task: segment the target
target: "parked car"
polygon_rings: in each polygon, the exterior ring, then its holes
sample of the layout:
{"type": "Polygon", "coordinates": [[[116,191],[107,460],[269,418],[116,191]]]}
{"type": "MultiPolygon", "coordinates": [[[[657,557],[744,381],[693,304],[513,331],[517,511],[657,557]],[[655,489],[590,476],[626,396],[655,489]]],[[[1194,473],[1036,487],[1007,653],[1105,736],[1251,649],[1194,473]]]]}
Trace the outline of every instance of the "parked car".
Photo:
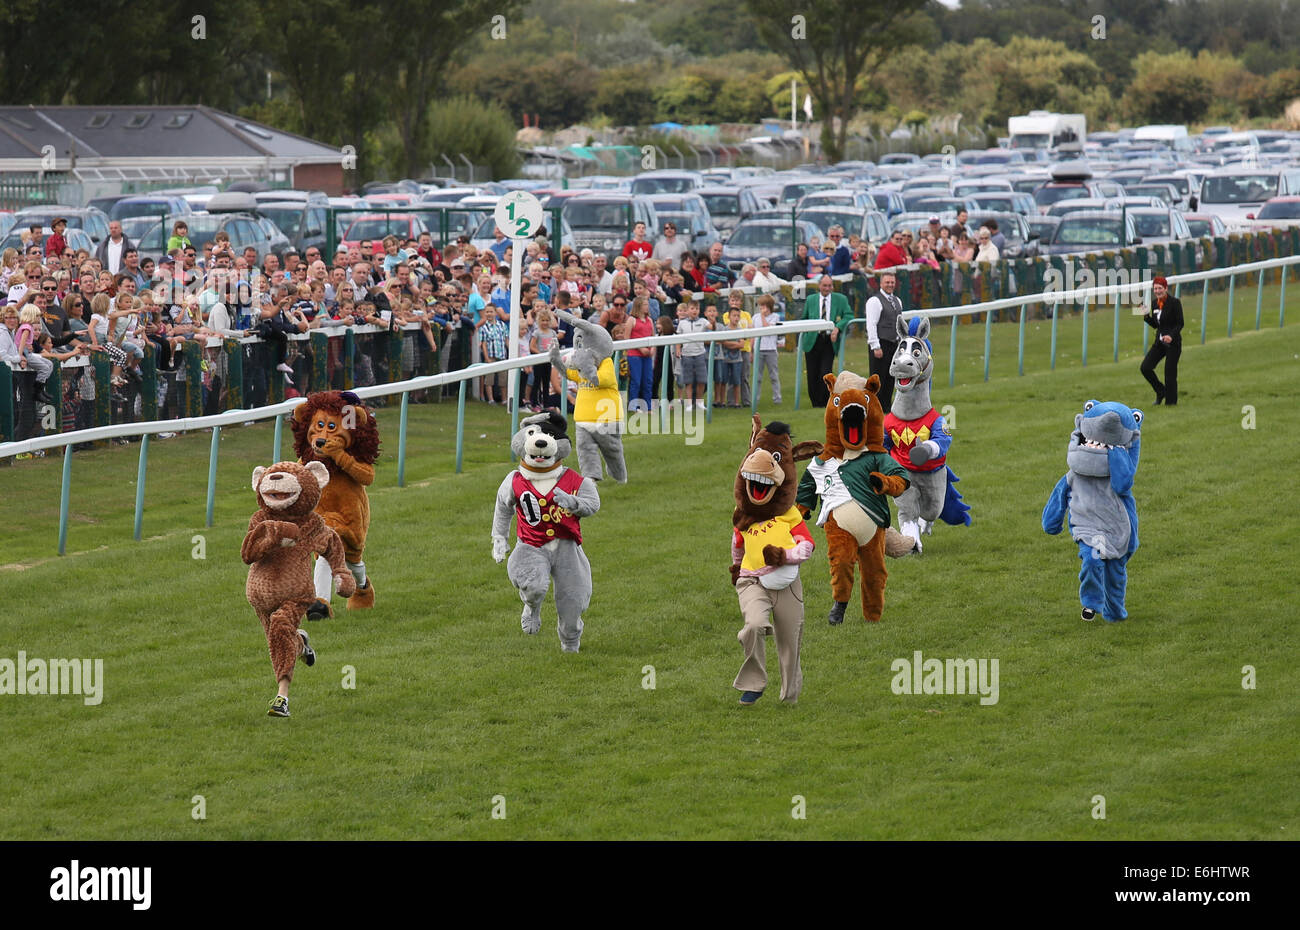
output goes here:
{"type": "Polygon", "coordinates": [[[1224,221],[1230,232],[1247,229],[1247,214],[1257,214],[1266,202],[1272,198],[1300,194],[1300,169],[1231,168],[1210,172],[1202,182],[1198,208],[1200,212],[1217,215],[1224,221]]]}
{"type": "Polygon", "coordinates": [[[875,208],[885,213],[887,217],[891,219],[895,216],[904,213],[907,209],[900,192],[881,188],[871,188],[866,191],[875,203],[875,208]]]}
{"type": "Polygon", "coordinates": [[[0,237],[6,235],[14,225],[15,221],[13,211],[5,210],[0,210],[0,237]]]}
{"type": "Polygon", "coordinates": [[[1272,198],[1265,203],[1258,213],[1247,215],[1247,220],[1251,222],[1251,229],[1264,232],[1269,229],[1286,229],[1300,225],[1300,196],[1291,195],[1272,198]]]}
{"type": "Polygon", "coordinates": [[[1036,204],[1031,194],[1009,191],[1007,192],[984,192],[970,193],[966,195],[967,199],[974,202],[977,211],[1018,213],[1027,216],[1037,212],[1036,204]]]}
{"type": "Polygon", "coordinates": [[[1014,191],[1010,179],[993,177],[954,181],[952,185],[952,193],[956,196],[977,196],[983,193],[1010,193],[1014,191]]]}
{"type": "Polygon", "coordinates": [[[641,173],[632,180],[630,192],[634,194],[651,195],[672,193],[679,194],[696,190],[706,184],[701,175],[695,172],[666,170],[658,170],[641,173]]]}
{"type": "Polygon", "coordinates": [[[913,153],[900,152],[898,153],[888,153],[880,157],[878,162],[880,166],[897,165],[904,165],[917,164],[921,163],[921,157],[913,153]]]}
{"type": "Polygon", "coordinates": [[[842,225],[846,237],[855,234],[877,246],[881,245],[889,236],[890,232],[888,222],[883,213],[877,210],[863,210],[847,206],[819,204],[797,212],[797,219],[810,221],[820,228],[828,231],[834,225],[842,225]]]}
{"type": "Polygon", "coordinates": [[[1126,186],[1126,193],[1131,196],[1148,196],[1157,198],[1170,207],[1178,207],[1182,205],[1183,199],[1174,185],[1162,182],[1143,182],[1126,186]]]}
{"type": "Polygon", "coordinates": [[[746,186],[705,186],[695,191],[704,201],[709,211],[710,219],[725,239],[740,221],[752,215],[762,212],[765,208],[752,189],[746,186]]]}
{"type": "Polygon", "coordinates": [[[259,203],[285,202],[290,201],[328,205],[329,197],[324,191],[316,190],[290,189],[272,189],[253,193],[254,200],[259,203]]]}
{"type": "Polygon", "coordinates": [[[956,197],[950,196],[937,196],[920,198],[909,202],[909,212],[928,212],[932,214],[949,213],[955,214],[964,208],[969,214],[975,212],[980,208],[974,197],[956,197]]]}
{"type": "Polygon", "coordinates": [[[950,226],[956,223],[956,213],[952,211],[927,211],[925,212],[911,212],[900,214],[890,218],[889,223],[891,231],[901,228],[914,231],[928,226],[930,216],[938,216],[940,223],[946,226],[950,226]]]}
{"type": "Polygon", "coordinates": [[[420,199],[421,194],[400,191],[367,194],[365,198],[367,205],[376,209],[398,209],[415,205],[420,199]]]}
{"type": "Polygon", "coordinates": [[[1226,224],[1218,217],[1211,214],[1184,214],[1184,219],[1192,236],[1196,238],[1209,238],[1227,236],[1228,232],[1226,224]]]}
{"type": "Polygon", "coordinates": [[[954,177],[951,173],[941,173],[939,174],[926,174],[916,175],[903,181],[900,190],[905,194],[914,190],[929,189],[941,191],[945,194],[951,194],[954,177]]]}
{"type": "Polygon", "coordinates": [[[476,187],[456,186],[452,187],[434,189],[424,194],[420,199],[419,204],[424,205],[440,206],[447,205],[455,205],[465,198],[482,194],[482,190],[476,187]]]}
{"type": "MultiPolygon", "coordinates": [[[[469,233],[472,245],[480,250],[487,249],[495,243],[495,233],[496,225],[494,216],[476,213],[472,215],[478,219],[478,223],[469,233]]],[[[559,249],[566,245],[573,247],[573,239],[572,230],[562,219],[561,241],[556,244],[557,254],[559,249]]],[[[453,239],[462,233],[454,232],[453,239]]],[[[435,229],[435,240],[438,235],[435,229]]]]}
{"type": "Polygon", "coordinates": [[[1070,254],[1115,250],[1141,243],[1132,215],[1126,216],[1118,211],[1086,211],[1070,214],[1062,218],[1051,241],[1040,246],[1040,253],[1051,255],[1070,254]]]}
{"type": "Polygon", "coordinates": [[[998,225],[998,230],[1005,238],[1004,246],[1001,251],[1001,258],[1010,259],[1034,258],[1038,256],[1040,247],[1039,234],[1032,230],[1025,215],[1017,212],[1000,211],[977,211],[970,214],[967,225],[973,239],[977,236],[978,230],[986,220],[994,220],[998,225]]]}
{"type": "Polygon", "coordinates": [[[151,215],[156,217],[165,214],[185,214],[193,212],[193,208],[184,197],[176,195],[139,195],[124,198],[114,203],[108,215],[110,219],[120,219],[133,216],[151,215]]]}
{"type": "Polygon", "coordinates": [[[796,213],[819,206],[846,207],[856,210],[868,210],[875,209],[875,204],[873,198],[863,190],[855,190],[835,189],[809,193],[799,200],[795,206],[796,213]]]}
{"type": "Polygon", "coordinates": [[[1134,221],[1136,232],[1144,245],[1165,244],[1193,239],[1192,235],[1184,217],[1179,211],[1166,207],[1135,207],[1127,211],[1134,221]]]}
{"type": "Polygon", "coordinates": [[[259,214],[272,220],[299,253],[304,253],[308,247],[313,246],[319,249],[323,256],[326,246],[326,235],[328,226],[327,199],[324,204],[316,201],[258,201],[257,208],[259,214]]]}
{"type": "Polygon", "coordinates": [[[767,257],[772,263],[774,273],[782,277],[789,277],[783,271],[793,257],[795,242],[807,243],[813,238],[824,239],[824,231],[813,223],[806,220],[792,220],[788,217],[764,217],[760,215],[742,221],[736,228],[724,246],[722,261],[734,271],[739,272],[743,265],[767,257]]]}
{"type": "Polygon", "coordinates": [[[87,206],[95,208],[103,212],[106,217],[116,203],[133,195],[127,194],[113,194],[92,198],[88,201],[87,206]]]}
{"type": "Polygon", "coordinates": [[[647,239],[651,239],[660,227],[653,204],[647,196],[601,191],[569,199],[564,204],[562,217],[572,230],[575,249],[591,248],[595,251],[603,251],[610,260],[621,253],[635,223],[642,222],[646,224],[647,239]]]}
{"type": "Polygon", "coordinates": [[[1026,223],[1032,234],[1036,236],[1039,242],[1039,251],[1042,252],[1042,246],[1051,241],[1060,222],[1060,217],[1039,214],[1026,217],[1026,223]]]}
{"type": "Polygon", "coordinates": [[[388,235],[395,235],[402,239],[417,238],[421,232],[431,231],[422,215],[407,213],[375,213],[356,216],[344,232],[341,242],[346,247],[359,246],[363,251],[372,240],[381,240],[388,235]]]}
{"type": "Polygon", "coordinates": [[[75,207],[59,205],[44,205],[37,207],[28,207],[13,214],[13,229],[22,230],[34,225],[50,226],[54,219],[61,217],[67,219],[67,229],[84,229],[96,245],[108,234],[108,219],[99,209],[92,207],[75,207]]]}
{"type": "Polygon", "coordinates": [[[156,219],[136,242],[141,258],[151,258],[157,261],[165,254],[167,241],[172,235],[173,222],[182,218],[187,224],[189,237],[200,253],[204,243],[213,240],[217,232],[224,231],[230,238],[232,248],[237,255],[250,246],[256,248],[259,263],[268,252],[281,256],[290,244],[288,237],[270,222],[249,211],[217,211],[168,216],[162,226],[156,219]]]}
{"type": "Polygon", "coordinates": [[[1176,174],[1170,173],[1162,173],[1143,177],[1139,183],[1144,184],[1159,183],[1171,185],[1175,190],[1179,198],[1179,202],[1173,205],[1185,209],[1195,209],[1199,186],[1190,175],[1183,173],[1176,174]]]}
{"type": "Polygon", "coordinates": [[[833,190],[837,188],[837,183],[832,180],[810,178],[791,181],[783,185],[776,204],[778,208],[784,208],[788,209],[793,206],[803,197],[809,193],[816,191],[833,190]]]}
{"type": "MultiPolygon", "coordinates": [[[[84,229],[69,227],[64,230],[64,237],[68,247],[75,251],[85,249],[93,255],[96,247],[89,235],[84,229]]],[[[22,236],[28,229],[31,224],[21,223],[13,226],[0,242],[0,252],[9,248],[15,248],[21,255],[22,247],[22,236]]],[[[42,228],[42,242],[49,237],[54,230],[47,226],[42,228]]]]}

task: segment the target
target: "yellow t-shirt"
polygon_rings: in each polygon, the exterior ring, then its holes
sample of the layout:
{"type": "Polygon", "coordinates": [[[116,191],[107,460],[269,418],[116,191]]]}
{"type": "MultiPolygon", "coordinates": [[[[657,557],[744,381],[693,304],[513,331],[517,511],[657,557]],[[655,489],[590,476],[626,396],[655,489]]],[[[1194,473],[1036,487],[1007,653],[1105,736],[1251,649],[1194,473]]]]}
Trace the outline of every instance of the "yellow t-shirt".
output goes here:
{"type": "Polygon", "coordinates": [[[568,378],[578,384],[577,398],[574,409],[574,421],[578,423],[607,423],[622,422],[624,417],[621,395],[618,388],[618,382],[612,358],[605,358],[598,367],[597,383],[586,382],[578,371],[569,368],[566,373],[568,378]]]}
{"type": "Polygon", "coordinates": [[[800,529],[800,540],[812,540],[803,519],[798,507],[792,507],[787,512],[769,520],[756,523],[744,530],[735,530],[736,544],[743,545],[744,553],[741,564],[742,569],[754,571],[761,569],[765,566],[763,552],[764,546],[773,545],[785,549],[792,549],[796,544],[793,531],[800,529]]]}
{"type": "MultiPolygon", "coordinates": [[[[742,309],[740,313],[741,328],[753,328],[752,318],[750,313],[742,309]]],[[[743,340],[742,351],[747,353],[752,350],[752,339],[743,340]]]]}

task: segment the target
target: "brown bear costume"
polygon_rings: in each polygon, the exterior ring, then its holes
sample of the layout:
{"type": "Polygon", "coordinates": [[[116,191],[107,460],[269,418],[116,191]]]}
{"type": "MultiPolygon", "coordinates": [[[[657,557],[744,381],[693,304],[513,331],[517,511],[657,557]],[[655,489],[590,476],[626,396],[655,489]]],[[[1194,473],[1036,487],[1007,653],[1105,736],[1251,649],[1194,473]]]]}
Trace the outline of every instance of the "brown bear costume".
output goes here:
{"type": "MultiPolygon", "coordinates": [[[[356,583],[356,593],[346,601],[348,609],[373,608],[375,597],[363,560],[370,519],[370,511],[366,487],[373,483],[380,442],[375,418],[353,392],[330,391],[309,394],[304,403],[295,408],[291,421],[295,451],[300,463],[322,462],[328,470],[329,477],[316,510],[341,539],[348,568],[356,583]]],[[[333,615],[329,602],[332,595],[330,573],[318,565],[315,576],[316,595],[307,615],[312,621],[333,615]]]]}
{"type": "Polygon", "coordinates": [[[316,552],[326,561],[343,595],[351,595],[356,583],[344,564],[344,547],[338,536],[314,510],[330,480],[326,466],[318,461],[303,465],[293,462],[281,462],[268,467],[257,466],[252,475],[252,485],[261,508],[252,516],[241,550],[241,559],[250,566],[245,595],[263,624],[274,672],[283,698],[283,713],[277,713],[273,701],[272,715],[287,716],[287,692],[298,656],[306,654],[309,664],[315,660],[307,639],[297,629],[307,609],[315,600],[311,567],[311,555],[316,552]]]}
{"type": "Polygon", "coordinates": [[[819,520],[826,532],[832,593],[835,603],[828,619],[832,626],[841,623],[853,589],[855,564],[862,570],[861,597],[864,620],[877,623],[882,616],[886,578],[885,555],[897,556],[913,550],[913,542],[892,529],[887,495],[896,497],[909,487],[907,473],[884,449],[883,410],[878,399],[879,379],[875,374],[867,379],[846,370],[838,375],[824,376],[831,395],[825,409],[826,441],[821,452],[811,461],[799,486],[797,500],[801,512],[807,516],[821,498],[822,510],[819,520]]]}
{"type": "Polygon", "coordinates": [[[814,542],[802,515],[795,505],[798,460],[811,457],[820,444],[811,441],[793,445],[788,425],[774,421],[764,428],[759,417],[754,415],[750,446],[734,480],[734,499],[731,578],[736,588],[744,623],[737,637],[745,651],[744,663],[732,686],[743,693],[739,704],[750,708],[766,688],[765,635],[774,634],[779,658],[782,702],[796,703],[802,687],[800,652],[804,614],[799,565],[813,554],[814,542]]]}

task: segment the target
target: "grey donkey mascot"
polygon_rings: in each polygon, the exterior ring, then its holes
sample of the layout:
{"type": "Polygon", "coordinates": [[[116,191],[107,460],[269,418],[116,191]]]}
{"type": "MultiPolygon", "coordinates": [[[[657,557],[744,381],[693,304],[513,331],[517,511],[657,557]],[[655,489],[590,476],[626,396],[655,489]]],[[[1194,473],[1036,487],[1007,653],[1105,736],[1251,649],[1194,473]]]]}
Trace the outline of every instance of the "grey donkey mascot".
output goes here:
{"type": "Polygon", "coordinates": [[[574,348],[563,350],[554,345],[551,350],[552,364],[579,384],[573,417],[577,430],[577,450],[580,474],[598,481],[602,478],[602,459],[610,477],[620,483],[627,483],[622,441],[624,410],[613,359],[614,347],[613,339],[603,327],[562,310],[555,310],[556,315],[574,326],[574,348]]]}
{"type": "Polygon", "coordinates": [[[508,559],[507,574],[524,603],[521,624],[524,633],[537,634],[541,627],[541,606],[553,579],[562,651],[578,653],[583,629],[582,613],[588,608],[592,592],[591,568],[582,546],[580,519],[596,513],[601,505],[595,482],[562,465],[571,450],[565,418],[556,410],[549,411],[525,418],[510,444],[520,466],[508,475],[498,488],[491,536],[493,557],[498,564],[508,559]],[[512,510],[516,518],[517,543],[511,552],[507,538],[512,510]]]}
{"type": "Polygon", "coordinates": [[[938,518],[951,525],[971,525],[969,509],[954,486],[959,479],[945,463],[952,439],[944,418],[931,406],[930,387],[933,364],[932,348],[928,339],[930,324],[926,318],[897,318],[898,347],[890,364],[890,374],[895,380],[895,391],[890,411],[884,418],[884,447],[908,472],[909,488],[896,498],[901,533],[911,539],[918,554],[922,551],[921,534],[929,534],[932,523],[938,518]]]}

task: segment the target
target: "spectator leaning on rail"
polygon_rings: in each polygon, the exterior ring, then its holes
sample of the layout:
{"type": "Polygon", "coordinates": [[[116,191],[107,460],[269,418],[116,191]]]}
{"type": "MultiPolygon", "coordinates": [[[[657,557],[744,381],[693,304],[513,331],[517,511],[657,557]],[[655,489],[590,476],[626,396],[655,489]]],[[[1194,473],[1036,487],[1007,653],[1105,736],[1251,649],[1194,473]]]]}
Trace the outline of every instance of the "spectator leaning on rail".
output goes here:
{"type": "Polygon", "coordinates": [[[873,266],[874,270],[909,265],[910,258],[905,247],[906,235],[902,229],[895,229],[892,234],[889,241],[882,245],[878,252],[873,266]]]}
{"type": "Polygon", "coordinates": [[[708,255],[708,265],[705,272],[706,290],[716,290],[732,286],[735,282],[736,276],[722,260],[723,247],[720,242],[714,242],[710,247],[708,255]]]}
{"type": "Polygon", "coordinates": [[[827,274],[834,276],[850,274],[853,259],[852,253],[847,242],[844,238],[844,232],[842,226],[835,224],[828,229],[827,237],[831,244],[831,251],[827,274]]]}

